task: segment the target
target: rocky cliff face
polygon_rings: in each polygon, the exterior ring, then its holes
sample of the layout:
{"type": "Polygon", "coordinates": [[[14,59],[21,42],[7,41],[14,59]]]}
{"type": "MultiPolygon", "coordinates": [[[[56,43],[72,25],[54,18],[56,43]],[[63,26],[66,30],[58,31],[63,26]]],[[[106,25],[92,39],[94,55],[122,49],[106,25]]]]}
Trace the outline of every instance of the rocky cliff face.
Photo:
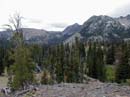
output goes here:
{"type": "Polygon", "coordinates": [[[124,17],[122,16],[118,18],[114,18],[121,23],[125,28],[129,28],[130,26],[130,15],[128,15],[124,17]]]}

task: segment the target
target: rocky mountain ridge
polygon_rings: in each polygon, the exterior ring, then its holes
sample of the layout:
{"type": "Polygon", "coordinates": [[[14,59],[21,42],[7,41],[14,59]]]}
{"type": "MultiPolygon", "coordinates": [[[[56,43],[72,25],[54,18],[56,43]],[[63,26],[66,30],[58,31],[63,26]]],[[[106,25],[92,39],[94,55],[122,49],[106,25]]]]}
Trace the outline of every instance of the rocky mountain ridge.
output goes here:
{"type": "MultiPolygon", "coordinates": [[[[91,41],[89,40],[96,41],[117,41],[125,39],[130,38],[130,15],[128,15],[125,17],[113,18],[105,15],[101,15],[99,16],[94,16],[90,17],[87,21],[82,24],[84,25],[80,25],[76,23],[65,28],[65,30],[61,31],[48,31],[40,29],[28,28],[22,28],[23,34],[26,42],[27,41],[28,43],[32,43],[49,44],[58,44],[63,42],[64,43],[73,43],[75,37],[77,37],[85,41],[91,41]]],[[[1,31],[0,34],[0,39],[4,39],[2,38],[9,40],[12,36],[12,32],[9,30],[5,31],[1,31]]]]}

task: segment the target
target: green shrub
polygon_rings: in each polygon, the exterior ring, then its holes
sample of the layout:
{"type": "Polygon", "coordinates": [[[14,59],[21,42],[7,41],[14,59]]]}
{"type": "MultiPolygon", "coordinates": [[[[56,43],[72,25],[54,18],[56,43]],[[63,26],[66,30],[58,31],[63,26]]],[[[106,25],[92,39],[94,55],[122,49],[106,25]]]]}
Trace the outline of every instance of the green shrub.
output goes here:
{"type": "Polygon", "coordinates": [[[52,79],[51,75],[49,71],[45,70],[42,75],[41,80],[41,84],[51,84],[52,83],[52,79]]]}
{"type": "Polygon", "coordinates": [[[106,68],[106,81],[110,82],[114,82],[115,80],[115,66],[109,65],[107,65],[106,68]]]}

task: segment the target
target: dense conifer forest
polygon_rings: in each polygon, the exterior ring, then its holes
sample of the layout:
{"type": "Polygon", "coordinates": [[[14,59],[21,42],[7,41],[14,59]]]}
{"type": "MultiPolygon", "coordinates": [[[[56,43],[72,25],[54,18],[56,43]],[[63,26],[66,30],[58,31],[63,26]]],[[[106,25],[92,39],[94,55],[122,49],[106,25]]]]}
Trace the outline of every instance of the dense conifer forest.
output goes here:
{"type": "Polygon", "coordinates": [[[40,45],[34,44],[25,44],[22,40],[20,34],[19,37],[19,41],[17,40],[16,42],[20,42],[16,45],[10,43],[8,46],[1,45],[0,48],[0,74],[1,76],[3,72],[4,74],[5,68],[8,72],[9,81],[8,85],[15,89],[23,88],[27,87],[31,84],[36,84],[35,75],[37,73],[42,73],[41,79],[40,82],[42,84],[51,84],[64,82],[71,83],[83,83],[86,81],[88,76],[99,80],[105,82],[112,82],[125,83],[129,80],[130,76],[130,67],[129,62],[130,54],[130,46],[129,42],[114,43],[92,42],[83,43],[78,40],[78,38],[74,38],[76,42],[71,45],[67,44],[61,44],[53,46],[40,45]]]}

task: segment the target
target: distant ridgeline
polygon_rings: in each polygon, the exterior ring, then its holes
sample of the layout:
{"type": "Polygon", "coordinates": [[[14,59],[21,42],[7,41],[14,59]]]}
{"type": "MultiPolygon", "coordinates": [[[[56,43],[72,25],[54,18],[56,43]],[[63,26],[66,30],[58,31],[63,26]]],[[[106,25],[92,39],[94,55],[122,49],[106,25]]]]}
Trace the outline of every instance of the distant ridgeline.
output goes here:
{"type": "MultiPolygon", "coordinates": [[[[118,42],[123,40],[127,41],[130,40],[130,15],[128,15],[125,17],[114,18],[107,16],[102,15],[98,16],[94,16],[90,17],[87,21],[82,24],[84,25],[80,25],[76,23],[67,27],[66,27],[64,31],[48,31],[40,29],[28,28],[22,28],[23,36],[24,34],[24,41],[25,39],[26,43],[41,44],[53,45],[63,43],[65,44],[68,43],[72,44],[74,42],[75,38],[76,37],[77,37],[81,40],[85,42],[90,41],[94,41],[103,42],[101,41],[108,42],[118,42]]],[[[0,34],[0,39],[10,40],[10,39],[12,36],[12,32],[9,30],[5,31],[1,31],[0,34]]]]}

